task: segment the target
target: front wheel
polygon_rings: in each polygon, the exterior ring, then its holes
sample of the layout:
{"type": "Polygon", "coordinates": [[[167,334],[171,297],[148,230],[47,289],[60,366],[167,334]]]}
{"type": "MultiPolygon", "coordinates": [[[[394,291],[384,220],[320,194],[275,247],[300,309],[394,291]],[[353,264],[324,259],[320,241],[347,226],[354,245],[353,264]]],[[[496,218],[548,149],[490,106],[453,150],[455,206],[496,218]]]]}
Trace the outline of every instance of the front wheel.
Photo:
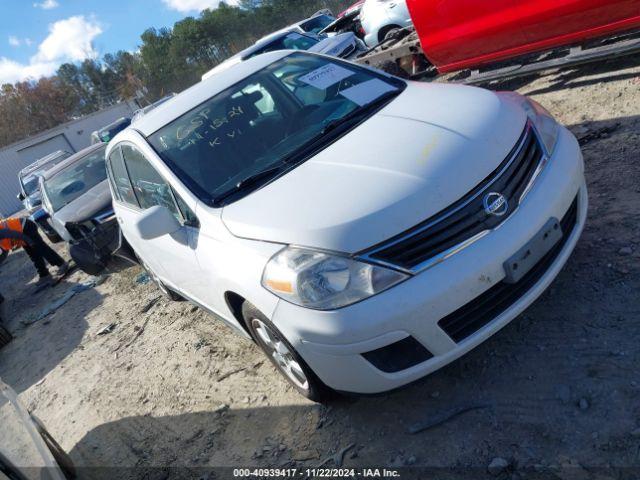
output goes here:
{"type": "Polygon", "coordinates": [[[253,338],[276,368],[298,392],[307,398],[315,402],[323,402],[329,400],[335,393],[320,380],[284,336],[266,316],[246,300],[242,306],[242,313],[245,323],[253,338]]]}

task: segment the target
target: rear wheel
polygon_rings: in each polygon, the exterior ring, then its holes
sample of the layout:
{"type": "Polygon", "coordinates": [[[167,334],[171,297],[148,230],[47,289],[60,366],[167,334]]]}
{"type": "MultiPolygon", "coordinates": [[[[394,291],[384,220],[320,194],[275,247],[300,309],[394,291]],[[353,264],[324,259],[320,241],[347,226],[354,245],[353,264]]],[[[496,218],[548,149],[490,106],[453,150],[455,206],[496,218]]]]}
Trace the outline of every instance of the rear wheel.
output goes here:
{"type": "Polygon", "coordinates": [[[247,327],[253,338],[276,368],[299,393],[311,400],[317,402],[323,402],[329,400],[335,393],[320,380],[279,330],[256,307],[245,301],[242,307],[242,314],[247,327]]]}

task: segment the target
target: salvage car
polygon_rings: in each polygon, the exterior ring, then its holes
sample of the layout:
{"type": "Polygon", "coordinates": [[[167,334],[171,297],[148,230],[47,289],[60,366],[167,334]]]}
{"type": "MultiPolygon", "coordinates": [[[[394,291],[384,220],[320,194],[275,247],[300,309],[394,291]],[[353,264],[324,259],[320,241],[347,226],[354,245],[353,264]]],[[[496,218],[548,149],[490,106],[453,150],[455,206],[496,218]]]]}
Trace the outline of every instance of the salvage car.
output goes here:
{"type": "Polygon", "coordinates": [[[201,78],[204,80],[223,70],[248,59],[261,54],[279,50],[304,50],[349,59],[353,58],[367,50],[360,39],[350,32],[342,33],[331,37],[300,33],[293,31],[282,31],[268,36],[258,41],[252,46],[236,54],[204,74],[201,78]]]}
{"type": "Polygon", "coordinates": [[[107,265],[113,252],[117,249],[119,240],[119,230],[114,213],[105,169],[105,153],[106,145],[101,143],[84,149],[49,171],[43,173],[40,177],[40,186],[43,197],[43,204],[52,221],[53,228],[69,245],[69,254],[76,264],[85,272],[94,275],[100,273],[107,265]]]}
{"type": "Polygon", "coordinates": [[[364,40],[368,47],[374,47],[387,38],[394,35],[398,30],[412,26],[412,20],[407,5],[406,0],[366,0],[360,10],[359,17],[360,23],[364,32],[364,40]]]}
{"type": "Polygon", "coordinates": [[[350,6],[346,9],[339,13],[337,17],[339,19],[357,12],[359,14],[360,11],[365,0],[358,0],[358,1],[350,6]]]}
{"type": "Polygon", "coordinates": [[[69,151],[58,150],[42,158],[20,171],[18,175],[20,190],[17,197],[23,204],[31,218],[52,243],[60,242],[60,238],[50,224],[48,220],[48,216],[42,207],[42,202],[41,193],[39,187],[38,175],[42,172],[56,165],[72,155],[69,151]]]}
{"type": "MultiPolygon", "coordinates": [[[[360,57],[358,62],[399,74],[398,69],[413,78],[456,72],[455,79],[471,84],[515,77],[551,69],[574,66],[590,62],[603,62],[609,59],[640,52],[640,9],[636,0],[573,0],[567,3],[554,0],[502,0],[480,1],[442,0],[435,1],[402,0],[407,5],[415,30],[407,28],[390,35],[378,49],[360,57]]],[[[366,0],[372,5],[378,0],[366,0]]]]}
{"type": "Polygon", "coordinates": [[[91,144],[107,143],[113,138],[121,131],[128,127],[131,123],[131,118],[126,117],[122,117],[111,123],[107,125],[96,131],[92,132],[91,137],[91,144]]]}
{"type": "Polygon", "coordinates": [[[446,365],[498,332],[533,302],[557,276],[573,250],[586,222],[587,198],[582,155],[576,138],[535,101],[514,93],[497,93],[468,86],[408,82],[372,69],[320,55],[282,51],[256,56],[188,89],[119,134],[107,147],[107,167],[116,214],[124,236],[162,290],[174,298],[186,298],[219,316],[243,334],[254,339],[278,369],[300,393],[313,400],[323,400],[332,390],[363,393],[382,392],[410,383],[446,365]]]}
{"type": "Polygon", "coordinates": [[[328,11],[326,12],[319,12],[311,17],[286,28],[285,30],[297,30],[302,33],[317,34],[336,20],[328,11]]]}

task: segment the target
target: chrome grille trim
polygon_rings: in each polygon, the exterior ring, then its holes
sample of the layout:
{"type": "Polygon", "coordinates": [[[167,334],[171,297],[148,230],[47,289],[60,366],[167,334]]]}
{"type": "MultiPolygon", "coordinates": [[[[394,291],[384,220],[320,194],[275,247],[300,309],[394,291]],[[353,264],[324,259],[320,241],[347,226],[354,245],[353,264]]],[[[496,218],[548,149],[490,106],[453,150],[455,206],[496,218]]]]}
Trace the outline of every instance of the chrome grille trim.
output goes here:
{"type": "Polygon", "coordinates": [[[406,234],[397,236],[392,240],[377,245],[356,255],[356,258],[372,263],[376,263],[411,274],[419,273],[438,264],[465,249],[483,237],[491,231],[498,228],[519,210],[519,206],[534,185],[537,178],[543,170],[549,158],[533,125],[528,121],[518,143],[512,151],[507,161],[503,161],[503,165],[494,173],[490,179],[485,179],[482,187],[462,203],[454,208],[446,210],[432,220],[418,228],[414,227],[406,234]],[[536,143],[537,150],[541,153],[540,157],[533,160],[536,164],[534,170],[518,200],[516,207],[512,212],[500,219],[499,223],[490,228],[477,232],[451,247],[415,265],[409,267],[375,256],[380,252],[407,241],[424,233],[467,207],[490,189],[509,169],[515,161],[525,154],[523,150],[533,139],[536,143]]]}

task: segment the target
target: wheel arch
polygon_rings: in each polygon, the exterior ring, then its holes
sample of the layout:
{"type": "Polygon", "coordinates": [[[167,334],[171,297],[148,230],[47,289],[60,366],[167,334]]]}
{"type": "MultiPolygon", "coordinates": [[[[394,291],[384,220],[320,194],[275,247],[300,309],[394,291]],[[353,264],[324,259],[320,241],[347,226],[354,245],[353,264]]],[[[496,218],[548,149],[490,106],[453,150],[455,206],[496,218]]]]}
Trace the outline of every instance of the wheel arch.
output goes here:
{"type": "Polygon", "coordinates": [[[224,294],[224,298],[227,305],[233,316],[250,338],[255,342],[251,333],[247,326],[242,313],[242,306],[245,301],[248,301],[243,296],[233,291],[226,291],[224,294]]]}
{"type": "Polygon", "coordinates": [[[403,28],[399,25],[395,24],[390,24],[384,26],[379,29],[378,34],[378,41],[379,43],[383,41],[385,37],[388,32],[394,29],[399,29],[403,28]]]}

